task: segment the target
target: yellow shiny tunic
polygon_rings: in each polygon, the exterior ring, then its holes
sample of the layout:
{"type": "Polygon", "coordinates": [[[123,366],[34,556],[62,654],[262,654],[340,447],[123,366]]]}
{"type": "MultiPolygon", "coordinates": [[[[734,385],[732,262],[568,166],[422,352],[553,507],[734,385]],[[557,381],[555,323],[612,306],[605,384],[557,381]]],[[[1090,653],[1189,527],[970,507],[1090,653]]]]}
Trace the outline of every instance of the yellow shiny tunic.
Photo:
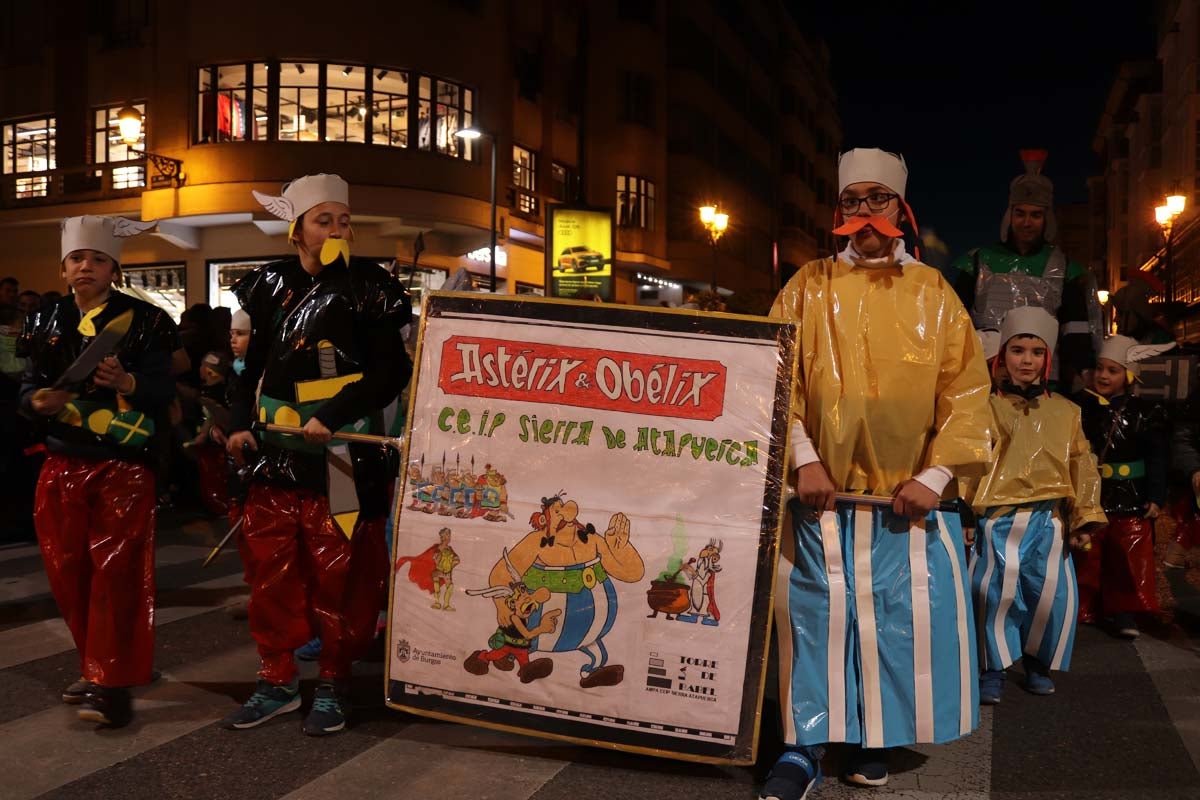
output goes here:
{"type": "Polygon", "coordinates": [[[993,421],[995,462],[983,479],[962,481],[963,495],[979,513],[986,509],[1064,497],[1069,514],[1068,530],[1073,531],[1088,523],[1106,523],[1107,519],[1100,504],[1101,481],[1095,457],[1083,432],[1079,407],[1056,393],[1028,401],[1020,396],[996,394],[990,398],[993,421]]]}
{"type": "Polygon", "coordinates": [[[960,300],[938,270],[913,261],[901,267],[865,268],[829,257],[805,264],[778,295],[770,316],[798,322],[801,364],[792,409],[793,418],[802,421],[837,490],[889,495],[901,483],[930,466],[957,467],[988,462],[990,450],[989,380],[978,337],[960,300]]]}

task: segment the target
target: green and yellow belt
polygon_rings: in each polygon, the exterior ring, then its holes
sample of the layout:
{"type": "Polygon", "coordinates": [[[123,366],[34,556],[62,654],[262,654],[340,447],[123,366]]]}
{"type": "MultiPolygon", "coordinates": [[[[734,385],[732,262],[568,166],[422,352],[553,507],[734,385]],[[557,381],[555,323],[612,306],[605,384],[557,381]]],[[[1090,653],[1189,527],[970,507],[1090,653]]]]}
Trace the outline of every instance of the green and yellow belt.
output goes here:
{"type": "Polygon", "coordinates": [[[1140,459],[1132,462],[1111,462],[1100,465],[1099,471],[1102,479],[1119,480],[1131,480],[1145,477],[1145,461],[1140,459]]]}

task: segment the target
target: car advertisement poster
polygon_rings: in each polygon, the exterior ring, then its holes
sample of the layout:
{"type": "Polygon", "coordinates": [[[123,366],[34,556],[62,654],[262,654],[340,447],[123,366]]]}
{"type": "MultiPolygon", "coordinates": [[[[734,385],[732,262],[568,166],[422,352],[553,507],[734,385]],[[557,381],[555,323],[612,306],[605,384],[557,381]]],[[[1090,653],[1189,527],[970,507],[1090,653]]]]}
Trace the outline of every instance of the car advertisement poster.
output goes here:
{"type": "Polygon", "coordinates": [[[552,297],[568,299],[582,299],[611,301],[613,297],[613,215],[611,210],[566,208],[551,206],[548,210],[549,243],[546,249],[548,279],[552,297]]]}
{"type": "Polygon", "coordinates": [[[765,318],[572,302],[432,293],[422,316],[404,457],[405,476],[396,499],[386,702],[407,712],[545,737],[694,761],[746,764],[754,762],[763,687],[773,571],[781,522],[784,448],[796,359],[794,326],[765,318]]]}

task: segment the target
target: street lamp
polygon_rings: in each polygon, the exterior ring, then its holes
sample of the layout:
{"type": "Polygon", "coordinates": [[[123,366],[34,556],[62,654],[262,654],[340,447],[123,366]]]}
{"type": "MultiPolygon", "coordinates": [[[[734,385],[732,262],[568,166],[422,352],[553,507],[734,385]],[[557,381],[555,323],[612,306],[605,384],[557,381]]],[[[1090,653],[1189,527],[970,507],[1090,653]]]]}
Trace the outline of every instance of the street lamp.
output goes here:
{"type": "Polygon", "coordinates": [[[1155,219],[1162,231],[1165,243],[1165,269],[1167,280],[1167,304],[1173,304],[1175,300],[1175,291],[1176,285],[1173,264],[1173,243],[1175,222],[1185,209],[1186,205],[1186,198],[1183,194],[1174,193],[1165,197],[1165,203],[1155,208],[1155,219]]]}
{"type": "Polygon", "coordinates": [[[706,205],[699,208],[700,221],[707,233],[712,251],[712,264],[711,291],[715,294],[717,290],[717,243],[729,225],[729,214],[719,212],[717,205],[706,205]]]}
{"type": "Polygon", "coordinates": [[[155,168],[158,173],[152,179],[153,184],[170,183],[177,186],[183,180],[181,160],[133,148],[140,141],[144,119],[141,113],[131,105],[127,105],[118,111],[117,120],[122,139],[132,153],[144,156],[155,168]]]}
{"type": "Polygon", "coordinates": [[[495,254],[496,248],[497,208],[496,204],[497,188],[496,155],[497,148],[495,137],[474,128],[467,128],[456,131],[455,135],[463,140],[472,141],[482,137],[489,139],[491,146],[491,186],[490,209],[490,245],[489,249],[490,291],[494,293],[496,289],[496,263],[495,254]]]}

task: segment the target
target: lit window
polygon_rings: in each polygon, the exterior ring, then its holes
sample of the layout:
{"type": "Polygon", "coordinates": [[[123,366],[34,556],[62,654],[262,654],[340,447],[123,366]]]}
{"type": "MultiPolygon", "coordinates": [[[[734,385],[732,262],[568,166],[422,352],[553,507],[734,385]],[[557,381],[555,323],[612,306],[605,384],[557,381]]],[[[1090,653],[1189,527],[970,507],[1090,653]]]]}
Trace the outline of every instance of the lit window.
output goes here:
{"type": "Polygon", "coordinates": [[[653,230],[655,213],[655,184],[651,181],[636,176],[618,175],[616,192],[617,217],[619,226],[653,230]]]}
{"type": "Polygon", "coordinates": [[[454,135],[459,131],[473,126],[473,91],[456,84],[422,75],[419,80],[418,135],[418,144],[421,149],[436,151],[443,154],[473,160],[473,142],[454,135]],[[436,86],[436,97],[432,94],[436,86]]]}
{"type": "MultiPolygon", "coordinates": [[[[53,116],[3,123],[3,173],[21,176],[30,173],[47,172],[56,169],[56,120],[53,116]]],[[[49,190],[49,176],[18,177],[15,182],[15,194],[17,198],[46,197],[49,190]]]]}
{"type": "Polygon", "coordinates": [[[265,96],[252,85],[255,78],[266,80],[266,64],[254,64],[249,70],[247,64],[234,64],[199,68],[197,75],[198,106],[197,127],[197,143],[205,143],[248,140],[255,137],[261,129],[257,118],[260,114],[248,103],[252,96],[256,102],[265,101],[265,96]]]}
{"type": "MultiPolygon", "coordinates": [[[[147,127],[146,106],[144,102],[130,104],[142,115],[142,124],[137,143],[130,145],[126,144],[120,130],[118,115],[126,104],[120,104],[94,109],[93,116],[93,163],[100,164],[141,160],[145,158],[142,152],[145,148],[147,127]]],[[[112,189],[131,189],[146,186],[145,164],[114,166],[112,172],[112,189]]]]}
{"type": "Polygon", "coordinates": [[[279,105],[277,119],[276,138],[281,141],[318,141],[319,84],[320,65],[316,63],[302,63],[294,62],[279,64],[279,105]]]}
{"type": "Polygon", "coordinates": [[[122,287],[124,292],[156,305],[164,310],[178,323],[185,308],[186,280],[186,264],[161,264],[150,266],[122,265],[121,272],[122,287]]]}
{"type": "Polygon", "coordinates": [[[323,108],[325,120],[325,141],[365,143],[368,109],[366,98],[366,73],[363,66],[330,64],[326,68],[326,86],[323,108]]]}
{"type": "Polygon", "coordinates": [[[380,68],[375,73],[372,83],[372,93],[371,140],[372,144],[396,147],[408,147],[409,105],[409,81],[407,73],[380,68]]]}
{"type": "Polygon", "coordinates": [[[538,199],[536,193],[536,153],[518,145],[513,146],[513,183],[516,190],[516,198],[517,209],[519,213],[533,216],[538,214],[538,199]]]}

